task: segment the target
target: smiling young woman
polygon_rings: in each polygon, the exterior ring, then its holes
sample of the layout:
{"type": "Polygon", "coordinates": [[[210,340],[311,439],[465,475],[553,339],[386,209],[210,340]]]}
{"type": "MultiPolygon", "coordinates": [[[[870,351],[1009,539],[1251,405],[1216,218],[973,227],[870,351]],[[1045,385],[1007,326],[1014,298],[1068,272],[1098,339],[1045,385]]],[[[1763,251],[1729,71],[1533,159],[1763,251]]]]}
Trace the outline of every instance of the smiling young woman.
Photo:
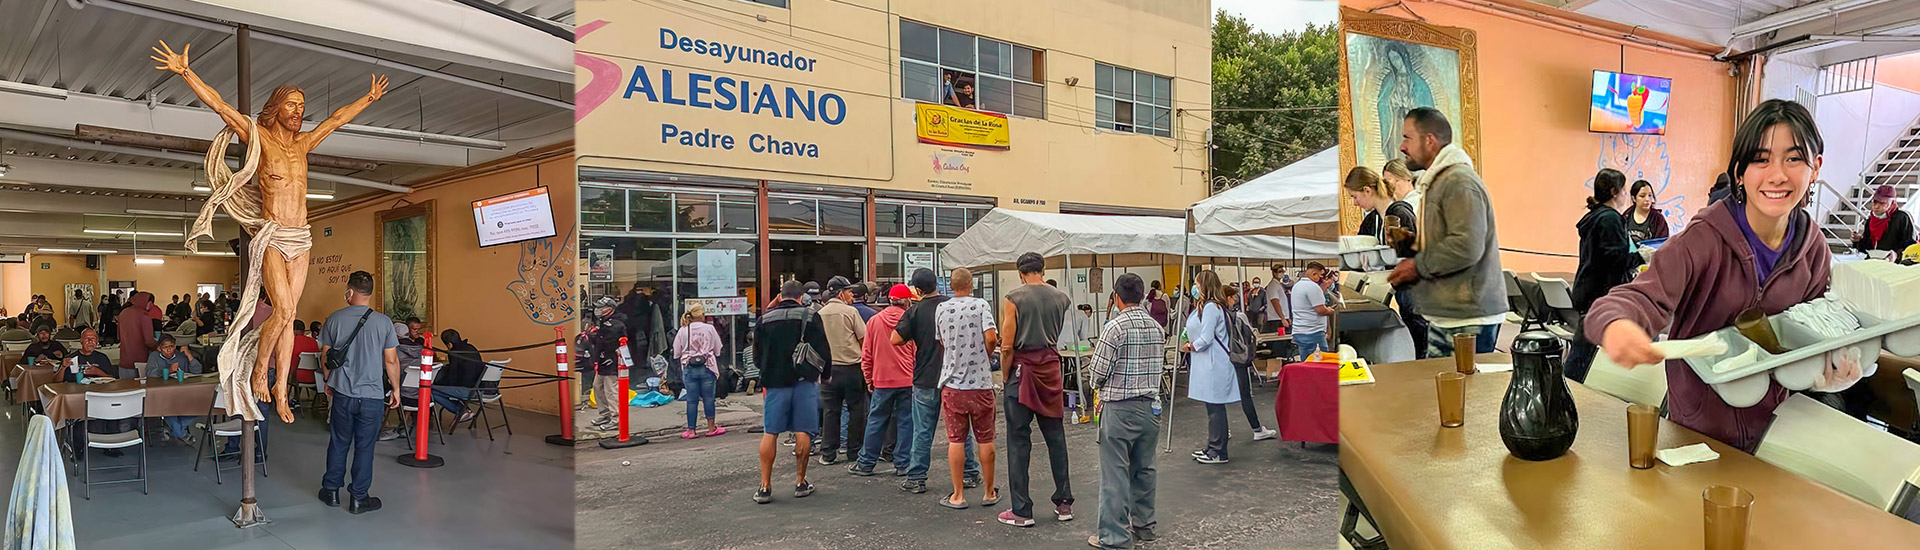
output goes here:
{"type": "MultiPolygon", "coordinates": [[[[1660,365],[1666,358],[1652,347],[1648,327],[1668,327],[1671,339],[1687,339],[1730,325],[1742,311],[1754,307],[1770,315],[1825,294],[1830,280],[1830,250],[1801,205],[1819,175],[1823,142],[1808,110],[1796,102],[1771,99],[1759,105],[1737,129],[1727,171],[1734,176],[1731,198],[1708,206],[1695,223],[1668,241],[1642,276],[1595,301],[1587,317],[1586,336],[1598,342],[1618,365],[1660,365]]],[[[1671,420],[1751,453],[1772,417],[1772,410],[1789,395],[1786,389],[1771,381],[1766,397],[1752,407],[1735,407],[1724,402],[1688,367],[1678,361],[1666,362],[1671,420]]]]}

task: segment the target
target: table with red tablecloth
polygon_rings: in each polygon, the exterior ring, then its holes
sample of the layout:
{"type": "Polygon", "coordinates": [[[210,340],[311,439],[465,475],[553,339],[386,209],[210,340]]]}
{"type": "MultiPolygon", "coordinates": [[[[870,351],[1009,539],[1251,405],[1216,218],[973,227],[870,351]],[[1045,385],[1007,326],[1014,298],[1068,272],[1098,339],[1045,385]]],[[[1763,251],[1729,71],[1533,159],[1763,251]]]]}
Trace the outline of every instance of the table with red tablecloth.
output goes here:
{"type": "Polygon", "coordinates": [[[1282,440],[1324,443],[1337,443],[1339,410],[1338,396],[1339,378],[1339,365],[1334,363],[1304,362],[1285,365],[1279,373],[1279,386],[1275,405],[1278,428],[1282,440]]]}

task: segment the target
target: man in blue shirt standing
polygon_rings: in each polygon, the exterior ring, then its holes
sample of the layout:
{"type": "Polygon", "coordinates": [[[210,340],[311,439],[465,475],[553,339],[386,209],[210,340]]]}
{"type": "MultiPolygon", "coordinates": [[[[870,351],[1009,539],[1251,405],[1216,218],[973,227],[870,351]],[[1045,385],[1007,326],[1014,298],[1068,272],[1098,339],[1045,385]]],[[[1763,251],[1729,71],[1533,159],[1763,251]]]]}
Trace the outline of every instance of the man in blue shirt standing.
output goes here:
{"type": "Polygon", "coordinates": [[[340,506],[338,491],[345,483],[349,448],[353,458],[353,475],[347,511],[357,514],[378,510],[381,506],[380,499],[367,495],[371,485],[374,450],[386,409],[399,407],[399,393],[387,394],[382,386],[386,380],[401,381],[401,372],[397,353],[398,339],[391,319],[369,307],[373,284],[372,274],[358,270],[349,276],[345,297],[348,306],[331,314],[324,323],[320,338],[322,358],[328,357],[335,348],[345,351],[345,363],[336,365],[324,360],[323,370],[331,400],[327,465],[318,497],[325,505],[340,506]]]}

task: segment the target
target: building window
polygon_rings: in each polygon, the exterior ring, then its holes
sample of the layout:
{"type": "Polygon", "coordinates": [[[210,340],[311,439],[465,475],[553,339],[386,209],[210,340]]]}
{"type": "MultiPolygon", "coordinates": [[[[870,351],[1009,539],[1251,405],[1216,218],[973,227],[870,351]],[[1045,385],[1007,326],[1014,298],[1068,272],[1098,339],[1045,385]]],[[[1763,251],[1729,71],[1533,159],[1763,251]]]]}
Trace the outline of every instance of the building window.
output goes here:
{"type": "Polygon", "coordinates": [[[1110,130],[1171,137],[1171,109],[1172,99],[1171,78],[1096,62],[1096,126],[1110,130]]]}
{"type": "Polygon", "coordinates": [[[1033,118],[1044,118],[1045,90],[1043,51],[903,19],[900,24],[902,96],[910,99],[1033,118]]]}

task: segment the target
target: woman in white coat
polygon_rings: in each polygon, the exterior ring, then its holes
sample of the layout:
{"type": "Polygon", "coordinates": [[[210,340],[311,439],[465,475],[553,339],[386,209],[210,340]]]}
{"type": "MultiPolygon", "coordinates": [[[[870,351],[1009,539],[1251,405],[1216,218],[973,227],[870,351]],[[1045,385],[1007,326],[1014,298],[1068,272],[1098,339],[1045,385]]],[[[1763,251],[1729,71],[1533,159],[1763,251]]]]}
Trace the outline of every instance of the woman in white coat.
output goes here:
{"type": "Polygon", "coordinates": [[[1190,354],[1189,398],[1205,403],[1208,419],[1208,439],[1206,448],[1194,452],[1193,457],[1202,464],[1219,464],[1228,462],[1227,446],[1228,428],[1226,405],[1240,400],[1236,378],[1229,358],[1227,316],[1220,280],[1213,271],[1202,271],[1195,276],[1195,284],[1189,291],[1197,306],[1186,318],[1187,343],[1181,348],[1190,354]]]}

